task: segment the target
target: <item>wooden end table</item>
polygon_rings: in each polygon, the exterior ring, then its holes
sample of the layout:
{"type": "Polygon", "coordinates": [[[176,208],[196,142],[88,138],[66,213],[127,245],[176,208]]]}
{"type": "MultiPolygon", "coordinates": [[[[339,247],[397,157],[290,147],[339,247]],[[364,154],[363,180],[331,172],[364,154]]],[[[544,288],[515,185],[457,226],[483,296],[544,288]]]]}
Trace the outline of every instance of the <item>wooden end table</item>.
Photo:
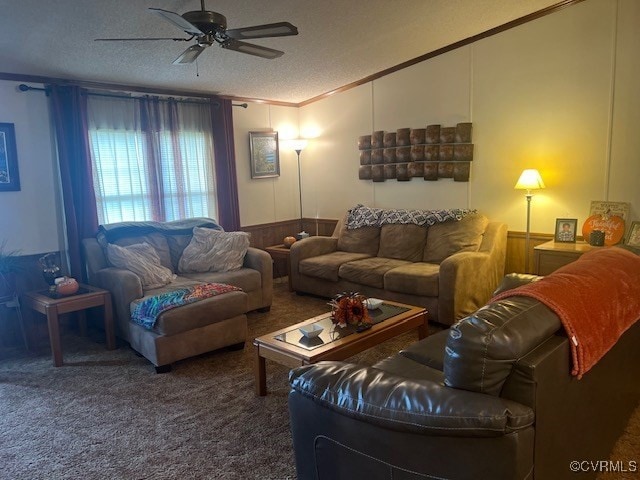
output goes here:
{"type": "Polygon", "coordinates": [[[535,259],[535,275],[548,275],[559,268],[576,260],[583,254],[589,251],[607,247],[592,246],[588,243],[584,241],[578,241],[571,243],[549,241],[534,247],[535,259]]]}
{"type": "Polygon", "coordinates": [[[284,246],[284,244],[279,244],[281,245],[277,245],[266,247],[265,250],[269,253],[273,260],[282,259],[286,261],[287,268],[288,282],[289,291],[293,292],[291,273],[290,253],[290,249],[284,246]]]}
{"type": "MultiPolygon", "coordinates": [[[[385,301],[380,310],[387,316],[390,312],[394,314],[358,334],[351,326],[344,329],[333,326],[328,312],[310,319],[254,339],[255,355],[254,370],[256,382],[256,394],[262,396],[267,395],[265,358],[293,368],[326,360],[343,360],[401,334],[416,329],[420,340],[428,335],[428,324],[427,311],[423,308],[395,302],[385,301]],[[325,328],[317,339],[306,339],[298,330],[299,326],[316,323],[325,328]]],[[[377,314],[371,311],[375,322],[377,314]]]]}
{"type": "Polygon", "coordinates": [[[62,366],[63,362],[59,326],[59,315],[72,312],[78,312],[80,320],[81,331],[86,328],[86,319],[85,310],[89,308],[99,306],[103,307],[104,324],[106,336],[106,345],[109,350],[115,349],[115,336],[112,312],[111,294],[106,290],[87,285],[81,284],[78,293],[72,295],[62,296],[50,294],[48,290],[35,291],[24,294],[24,305],[46,316],[48,327],[53,360],[53,365],[57,367],[62,366]]]}

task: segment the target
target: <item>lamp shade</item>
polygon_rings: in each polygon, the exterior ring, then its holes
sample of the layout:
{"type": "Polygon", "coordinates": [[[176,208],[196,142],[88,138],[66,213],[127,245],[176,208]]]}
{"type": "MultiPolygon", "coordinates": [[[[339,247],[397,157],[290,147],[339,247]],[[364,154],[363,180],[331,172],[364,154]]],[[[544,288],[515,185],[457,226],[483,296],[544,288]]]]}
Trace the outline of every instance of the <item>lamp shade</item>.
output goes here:
{"type": "Polygon", "coordinates": [[[535,169],[525,169],[520,176],[514,188],[517,189],[530,190],[541,189],[546,188],[539,172],[535,169]]]}
{"type": "Polygon", "coordinates": [[[294,139],[289,141],[289,145],[291,149],[297,151],[301,151],[307,146],[308,142],[306,139],[294,139]]]}

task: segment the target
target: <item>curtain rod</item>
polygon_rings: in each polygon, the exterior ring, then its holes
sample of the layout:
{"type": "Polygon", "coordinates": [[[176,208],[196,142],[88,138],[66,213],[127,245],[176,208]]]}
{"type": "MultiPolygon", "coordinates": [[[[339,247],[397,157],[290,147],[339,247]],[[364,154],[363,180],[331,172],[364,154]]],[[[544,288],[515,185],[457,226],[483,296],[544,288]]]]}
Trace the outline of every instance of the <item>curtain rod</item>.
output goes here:
{"type": "MultiPolygon", "coordinates": [[[[92,92],[87,91],[86,94],[92,96],[96,96],[116,98],[140,98],[135,96],[120,94],[115,94],[92,92]]],[[[45,94],[49,95],[49,89],[47,88],[32,87],[25,84],[21,84],[17,87],[21,92],[32,91],[41,91],[45,92],[45,94]]],[[[181,103],[187,103],[200,104],[207,103],[206,101],[190,100],[183,100],[175,99],[176,102],[181,103]]],[[[231,104],[235,107],[247,108],[249,104],[245,103],[240,104],[231,104]]],[[[167,99],[163,98],[159,98],[160,101],[168,101],[167,99]]]]}

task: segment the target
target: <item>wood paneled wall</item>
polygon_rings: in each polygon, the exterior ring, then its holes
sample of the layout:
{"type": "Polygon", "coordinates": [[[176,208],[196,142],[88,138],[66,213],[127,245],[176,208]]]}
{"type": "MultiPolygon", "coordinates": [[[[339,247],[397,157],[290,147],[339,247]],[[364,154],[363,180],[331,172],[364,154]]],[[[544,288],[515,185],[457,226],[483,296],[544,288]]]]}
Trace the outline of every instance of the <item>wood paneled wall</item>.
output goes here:
{"type": "MultiPolygon", "coordinates": [[[[294,236],[301,231],[301,220],[290,220],[286,221],[242,227],[241,230],[251,234],[251,246],[264,249],[269,246],[280,245],[283,243],[283,239],[288,236],[294,236]]],[[[306,218],[302,220],[302,230],[313,236],[331,236],[337,223],[336,219],[324,219],[306,218]]]]}

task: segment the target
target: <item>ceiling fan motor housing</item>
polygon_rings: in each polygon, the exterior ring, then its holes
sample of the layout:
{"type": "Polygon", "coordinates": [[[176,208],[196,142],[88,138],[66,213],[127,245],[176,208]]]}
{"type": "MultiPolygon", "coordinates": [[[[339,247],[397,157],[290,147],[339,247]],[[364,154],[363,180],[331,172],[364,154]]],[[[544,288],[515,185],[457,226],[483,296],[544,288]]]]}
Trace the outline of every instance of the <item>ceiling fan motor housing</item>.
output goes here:
{"type": "Polygon", "coordinates": [[[226,17],[216,12],[208,11],[191,11],[183,14],[182,17],[183,18],[190,23],[195,26],[205,34],[210,35],[220,34],[225,32],[227,28],[227,24],[226,17]]]}

